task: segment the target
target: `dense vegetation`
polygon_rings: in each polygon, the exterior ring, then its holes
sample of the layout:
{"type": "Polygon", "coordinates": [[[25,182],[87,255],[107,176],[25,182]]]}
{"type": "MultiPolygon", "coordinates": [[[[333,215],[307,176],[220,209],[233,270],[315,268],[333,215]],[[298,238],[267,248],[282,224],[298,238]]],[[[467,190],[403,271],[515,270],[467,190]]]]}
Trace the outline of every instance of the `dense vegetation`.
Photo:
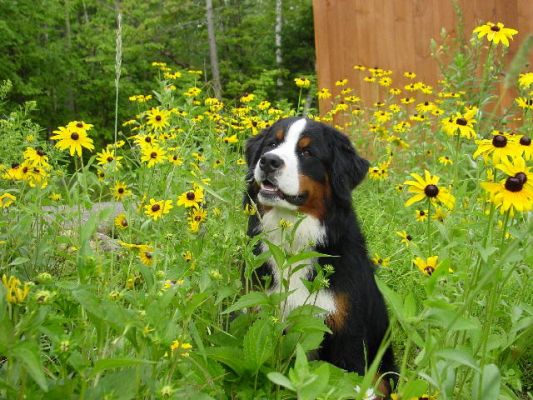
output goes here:
{"type": "MultiPolygon", "coordinates": [[[[115,97],[114,85],[115,71],[115,35],[118,11],[122,14],[122,66],[120,106],[119,112],[122,120],[136,111],[128,101],[128,94],[152,91],[155,81],[149,67],[153,60],[167,62],[177,67],[203,70],[202,82],[208,85],[210,73],[205,4],[205,0],[156,1],[48,0],[0,1],[0,79],[9,79],[14,85],[7,99],[12,105],[35,99],[38,106],[33,118],[49,132],[64,121],[79,118],[89,120],[98,125],[99,135],[110,138],[114,123],[115,97]]],[[[272,100],[285,98],[295,101],[295,95],[288,84],[295,76],[314,75],[314,37],[311,0],[286,1],[282,11],[285,22],[282,32],[283,68],[278,68],[275,61],[274,32],[275,23],[274,0],[215,0],[213,4],[221,75],[225,98],[232,99],[250,92],[258,92],[272,100]],[[283,87],[278,87],[276,83],[278,77],[282,77],[283,87]]]]}
{"type": "MultiPolygon", "coordinates": [[[[18,79],[16,64],[29,62],[11,54],[11,79],[0,86],[0,256],[0,398],[66,398],[99,399],[174,398],[210,399],[231,398],[361,399],[374,382],[376,362],[362,378],[321,362],[308,360],[306,354],[317,348],[327,327],[310,305],[296,309],[284,320],[278,307],[286,293],[268,294],[251,286],[253,272],[268,256],[287,269],[317,254],[292,254],[272,244],[265,256],[253,256],[254,241],[245,236],[247,216],[257,210],[241,207],[246,167],[242,152],[245,141],[282,116],[302,115],[302,107],[275,100],[275,80],[264,86],[225,75],[227,96],[240,94],[228,102],[211,97],[211,85],[198,68],[184,68],[179,61],[164,63],[143,49],[163,24],[149,24],[151,15],[170,17],[170,10],[202,14],[197,3],[189,2],[189,8],[157,8],[154,2],[138,7],[138,28],[153,32],[153,36],[131,32],[130,43],[137,41],[137,61],[123,62],[119,92],[128,94],[119,105],[120,127],[111,135],[114,118],[115,36],[112,28],[78,36],[96,49],[106,47],[106,62],[91,64],[96,81],[76,81],[63,66],[77,59],[62,56],[59,44],[53,62],[62,74],[44,74],[51,82],[18,79]],[[62,119],[51,135],[34,121],[36,102],[12,103],[32,94],[42,112],[46,89],[59,86],[63,97],[56,104],[62,119]],[[67,102],[70,89],[84,119],[70,120],[67,102]],[[145,77],[136,83],[127,76],[145,77]]],[[[340,94],[332,97],[330,88],[320,88],[317,95],[332,102],[332,111],[318,119],[340,127],[372,163],[367,180],[357,189],[353,199],[375,263],[379,285],[388,303],[392,320],[391,341],[398,359],[399,381],[393,399],[518,399],[531,397],[532,286],[529,280],[533,258],[532,231],[533,185],[531,138],[533,131],[533,72],[524,69],[530,37],[510,69],[502,63],[505,48],[494,33],[515,34],[486,23],[465,47],[449,42],[442,44],[450,62],[442,65],[445,76],[437,88],[416,80],[416,74],[357,66],[351,75],[337,82],[340,94]],[[375,104],[363,104],[349,85],[357,79],[375,85],[384,98],[375,104]],[[514,87],[519,95],[505,108],[498,89],[504,75],[503,89],[514,87]]],[[[1,3],[11,14],[2,27],[17,26],[11,21],[31,14],[45,26],[59,26],[59,15],[78,15],[80,30],[108,17],[89,0],[49,6],[21,1],[17,7],[1,3]],[[83,23],[85,9],[90,17],[88,26],[83,23]]],[[[303,76],[295,81],[286,79],[287,98],[300,99],[317,90],[303,76]]],[[[317,279],[308,284],[313,291],[327,286],[329,272],[317,267],[317,279]]],[[[35,47],[35,64],[55,54],[35,47]]],[[[126,61],[128,28],[125,24],[122,53],[126,61]]],[[[288,242],[294,226],[282,224],[288,242]]],[[[21,51],[24,41],[2,53],[21,51]]],[[[227,50],[238,53],[235,38],[227,50]]],[[[42,118],[55,118],[52,107],[42,118]]],[[[44,32],[41,40],[55,40],[44,32]]]]}

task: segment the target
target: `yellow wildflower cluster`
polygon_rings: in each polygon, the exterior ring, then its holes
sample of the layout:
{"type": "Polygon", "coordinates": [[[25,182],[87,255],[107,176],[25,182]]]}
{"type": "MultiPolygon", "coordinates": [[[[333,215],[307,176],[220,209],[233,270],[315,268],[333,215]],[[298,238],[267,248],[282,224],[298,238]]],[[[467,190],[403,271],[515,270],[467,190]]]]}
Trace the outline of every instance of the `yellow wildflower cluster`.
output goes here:
{"type": "Polygon", "coordinates": [[[6,298],[9,303],[14,304],[19,304],[23,302],[29,294],[30,288],[30,284],[26,282],[22,285],[21,281],[17,278],[13,276],[8,277],[4,274],[2,277],[2,283],[6,290],[6,298]]]}

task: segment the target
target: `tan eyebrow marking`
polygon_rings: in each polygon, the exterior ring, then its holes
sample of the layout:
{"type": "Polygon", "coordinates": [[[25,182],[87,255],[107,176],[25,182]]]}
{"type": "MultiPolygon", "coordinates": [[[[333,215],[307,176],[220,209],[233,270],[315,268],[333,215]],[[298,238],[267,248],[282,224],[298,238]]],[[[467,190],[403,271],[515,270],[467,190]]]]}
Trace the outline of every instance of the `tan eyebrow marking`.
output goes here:
{"type": "Polygon", "coordinates": [[[284,139],[285,133],[281,128],[276,131],[275,136],[278,141],[282,141],[284,139]]]}
{"type": "Polygon", "coordinates": [[[311,142],[311,138],[306,136],[307,137],[302,137],[298,142],[298,148],[301,149],[302,149],[308,146],[311,142]]]}

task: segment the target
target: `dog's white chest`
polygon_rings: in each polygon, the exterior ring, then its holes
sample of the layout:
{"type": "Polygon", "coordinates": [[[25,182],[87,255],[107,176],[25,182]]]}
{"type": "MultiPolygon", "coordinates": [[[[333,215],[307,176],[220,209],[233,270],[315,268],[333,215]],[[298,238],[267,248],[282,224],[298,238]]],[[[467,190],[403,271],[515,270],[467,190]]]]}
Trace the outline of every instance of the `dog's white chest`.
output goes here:
{"type": "MultiPolygon", "coordinates": [[[[299,217],[291,211],[273,209],[264,214],[262,221],[262,227],[267,239],[275,245],[283,247],[288,254],[296,254],[310,250],[317,244],[323,243],[325,236],[325,229],[319,220],[309,215],[299,217]]],[[[285,318],[294,308],[306,304],[311,304],[324,309],[326,315],[335,312],[335,305],[332,293],[327,289],[322,289],[311,294],[304,283],[313,273],[315,259],[309,259],[296,264],[280,268],[272,257],[270,261],[274,278],[274,284],[271,288],[270,292],[289,292],[289,296],[282,305],[282,313],[285,318]]],[[[263,245],[265,251],[267,246],[263,245]]]]}

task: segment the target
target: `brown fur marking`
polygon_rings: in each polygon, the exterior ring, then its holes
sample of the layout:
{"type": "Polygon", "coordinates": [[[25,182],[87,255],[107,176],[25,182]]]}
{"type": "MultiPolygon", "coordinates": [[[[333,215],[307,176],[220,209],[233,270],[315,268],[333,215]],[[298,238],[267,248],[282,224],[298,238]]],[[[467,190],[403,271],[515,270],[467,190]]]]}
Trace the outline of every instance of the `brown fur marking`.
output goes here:
{"type": "Polygon", "coordinates": [[[334,332],[342,330],[346,321],[346,318],[349,312],[349,296],[345,293],[335,293],[334,301],[335,303],[335,313],[329,314],[326,320],[326,323],[330,329],[334,332]]]}
{"type": "Polygon", "coordinates": [[[279,141],[283,141],[283,140],[285,136],[285,131],[284,133],[283,129],[278,129],[275,134],[276,139],[279,141]]]}
{"type": "Polygon", "coordinates": [[[313,216],[320,220],[324,219],[326,212],[326,202],[330,195],[330,187],[328,182],[322,183],[315,181],[304,175],[299,175],[300,193],[308,192],[308,197],[305,203],[299,207],[299,211],[313,216]]]}
{"type": "Polygon", "coordinates": [[[307,147],[311,142],[311,138],[306,136],[304,137],[303,137],[299,140],[297,145],[299,149],[303,149],[307,147]]]}

